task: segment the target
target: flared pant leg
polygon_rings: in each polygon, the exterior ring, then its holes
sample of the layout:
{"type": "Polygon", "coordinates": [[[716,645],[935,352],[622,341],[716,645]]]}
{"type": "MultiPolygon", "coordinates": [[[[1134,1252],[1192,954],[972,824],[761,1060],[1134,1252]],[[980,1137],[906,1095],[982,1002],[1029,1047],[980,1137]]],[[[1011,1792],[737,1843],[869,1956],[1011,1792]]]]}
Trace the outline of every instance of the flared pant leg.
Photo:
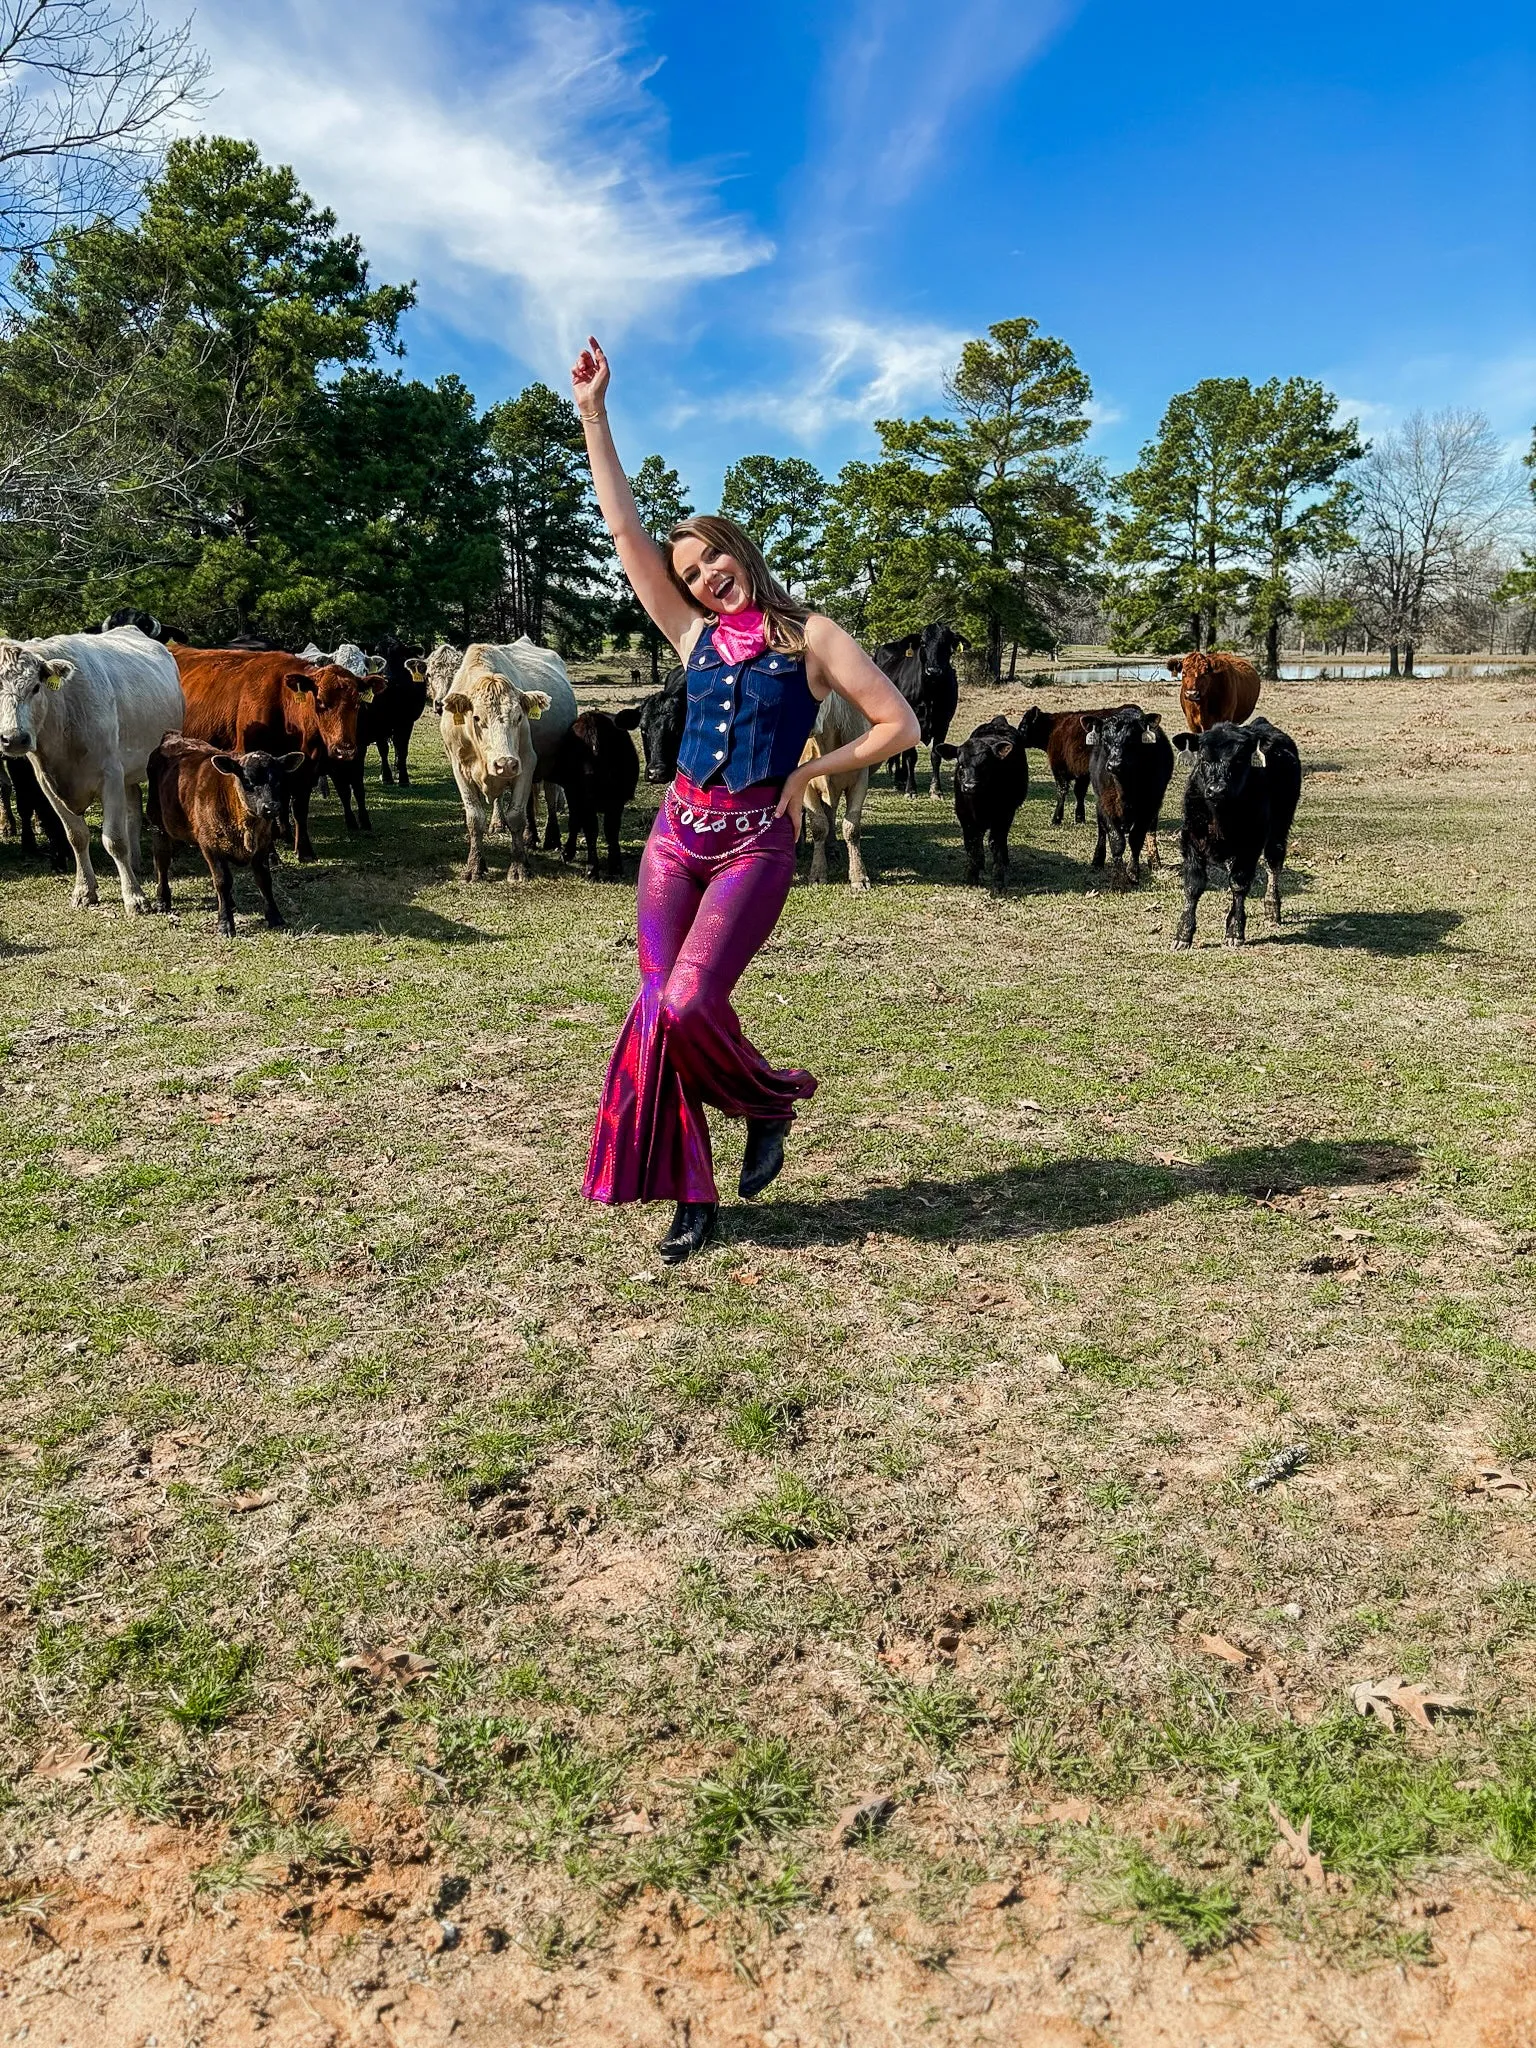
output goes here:
{"type": "Polygon", "coordinates": [[[795,835],[783,818],[734,855],[708,857],[690,849],[662,812],[648,842],[639,877],[638,940],[641,989],[610,1061],[584,1183],[586,1198],[607,1203],[657,1199],[698,1202],[717,1200],[705,1105],[732,1116],[766,1120],[793,1116],[795,1104],[815,1092],[815,1077],[800,1069],[774,1070],[744,1035],[730,999],[737,982],[778,922],[795,873],[795,835]]]}

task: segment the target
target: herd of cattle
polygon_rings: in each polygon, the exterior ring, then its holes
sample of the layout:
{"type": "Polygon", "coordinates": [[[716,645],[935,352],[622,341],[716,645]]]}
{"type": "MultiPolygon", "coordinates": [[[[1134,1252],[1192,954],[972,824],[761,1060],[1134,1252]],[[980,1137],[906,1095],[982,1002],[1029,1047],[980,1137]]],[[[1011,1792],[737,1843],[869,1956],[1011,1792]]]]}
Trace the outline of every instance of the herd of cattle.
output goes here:
{"type": "MultiPolygon", "coordinates": [[[[470,881],[486,875],[485,837],[495,822],[511,839],[508,880],[524,880],[544,795],[546,851],[559,848],[561,800],[569,814],[566,862],[584,838],[589,876],[599,877],[598,827],[604,828],[607,874],[620,875],[620,824],[640,778],[663,784],[675,774],[687,705],[685,671],[675,668],[651,697],[618,713],[579,708],[561,657],[529,641],[414,652],[391,638],[373,657],[352,645],[295,654],[249,641],[214,650],[167,644],[153,618],[127,612],[94,631],[26,642],[0,638],[0,794],[6,830],[35,852],[40,825],[56,869],[74,855],[76,906],[98,901],[85,813],[100,806],[102,847],[117,867],[125,910],[141,912],[141,807],[146,794],[162,910],[171,908],[170,869],[178,845],[200,851],[215,883],[219,932],[233,936],[232,867],[250,866],[270,925],[282,924],[270,872],[280,844],[311,860],[310,805],[317,788],[333,787],[348,830],[371,831],[364,772],[376,748],[383,782],[408,786],[410,732],[430,703],[465,812],[470,881]]],[[[930,795],[941,795],[941,762],[951,760],[969,882],[979,882],[990,843],[994,891],[1007,879],[1009,831],[1028,790],[1028,751],[1042,751],[1058,794],[1052,823],[1061,824],[1070,793],[1081,824],[1091,788],[1099,827],[1092,866],[1110,865],[1111,886],[1130,887],[1158,859],[1157,828],[1178,748],[1192,754],[1180,832],[1186,901],[1177,943],[1192,944],[1197,904],[1215,864],[1231,875],[1228,943],[1243,944],[1246,902],[1261,854],[1267,866],[1266,914],[1280,919],[1279,882],[1302,775],[1294,741],[1254,713],[1259,675],[1237,655],[1196,653],[1171,660],[1188,729],[1170,741],[1157,714],[1133,705],[990,718],[959,746],[947,739],[960,696],[954,656],[965,642],[941,624],[876,648],[873,657],[913,706],[930,760],[930,795]]],[[[805,801],[813,883],[827,880],[827,847],[841,813],[852,887],[869,886],[859,840],[870,774],[814,779],[805,801]]],[[[835,695],[825,702],[805,757],[814,761],[858,736],[866,721],[835,695]]],[[[897,789],[917,794],[917,749],[891,762],[897,789]]]]}

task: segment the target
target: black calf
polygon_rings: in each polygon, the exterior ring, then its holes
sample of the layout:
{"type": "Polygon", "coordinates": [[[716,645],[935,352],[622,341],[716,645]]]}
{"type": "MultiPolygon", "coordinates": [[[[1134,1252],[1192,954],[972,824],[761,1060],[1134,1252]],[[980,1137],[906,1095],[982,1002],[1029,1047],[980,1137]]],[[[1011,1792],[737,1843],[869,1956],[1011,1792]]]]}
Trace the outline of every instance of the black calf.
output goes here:
{"type": "Polygon", "coordinates": [[[578,835],[585,837],[588,857],[587,875],[590,880],[601,879],[597,850],[598,818],[603,819],[607,848],[607,874],[614,879],[622,878],[620,831],[624,806],[633,799],[639,779],[639,763],[629,734],[639,723],[644,707],[632,707],[615,716],[593,709],[580,713],[545,769],[545,782],[563,787],[570,807],[570,830],[563,857],[568,864],[575,859],[578,835]]]}
{"type": "Polygon", "coordinates": [[[1098,837],[1091,865],[1096,868],[1105,866],[1106,848],[1113,855],[1110,882],[1117,890],[1140,880],[1142,848],[1150,832],[1153,842],[1149,865],[1157,864],[1156,837],[1161,807],[1174,767],[1173,749],[1161,726],[1161,714],[1143,712],[1139,707],[1129,706],[1084,721],[1084,735],[1090,751],[1090,779],[1095,799],[1098,837]],[[1124,858],[1128,843],[1131,854],[1128,875],[1124,858]]]}
{"type": "Polygon", "coordinates": [[[620,715],[628,729],[639,729],[647,783],[654,784],[668,783],[676,773],[687,708],[686,670],[676,666],[666,675],[661,689],[648,697],[637,707],[620,715]]]}
{"type": "Polygon", "coordinates": [[[1008,837],[1014,817],[1028,794],[1028,754],[1017,733],[1004,716],[999,716],[981,726],[959,747],[941,742],[936,755],[956,761],[954,804],[966,846],[968,884],[977,884],[982,876],[984,841],[990,840],[992,855],[992,891],[999,894],[1006,881],[1009,863],[1008,837]]]}
{"type": "Polygon", "coordinates": [[[1246,902],[1261,854],[1269,870],[1264,909],[1269,922],[1282,922],[1280,879],[1301,787],[1301,766],[1295,741],[1265,720],[1258,717],[1241,726],[1224,721],[1201,733],[1178,733],[1173,745],[1195,757],[1184,794],[1182,844],[1185,904],[1175,943],[1181,949],[1193,944],[1198,901],[1208,886],[1211,865],[1227,866],[1233,895],[1226,925],[1227,944],[1236,947],[1245,942],[1246,902]]]}

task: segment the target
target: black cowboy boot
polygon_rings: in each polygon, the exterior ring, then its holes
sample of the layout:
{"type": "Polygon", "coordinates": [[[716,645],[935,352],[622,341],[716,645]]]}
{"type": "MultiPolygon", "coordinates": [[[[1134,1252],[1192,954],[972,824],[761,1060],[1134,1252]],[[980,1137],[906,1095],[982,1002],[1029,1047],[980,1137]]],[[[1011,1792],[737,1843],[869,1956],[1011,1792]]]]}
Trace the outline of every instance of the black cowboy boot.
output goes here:
{"type": "Polygon", "coordinates": [[[775,1120],[749,1120],[747,1140],[738,1187],[739,1194],[745,1199],[750,1199],[763,1191],[778,1175],[784,1164],[785,1142],[794,1122],[793,1117],[775,1120]]]}
{"type": "Polygon", "coordinates": [[[659,1255],[663,1263],[669,1265],[681,1264],[706,1246],[715,1234],[718,1211],[717,1203],[683,1202],[677,1205],[672,1224],[660,1244],[659,1255]]]}

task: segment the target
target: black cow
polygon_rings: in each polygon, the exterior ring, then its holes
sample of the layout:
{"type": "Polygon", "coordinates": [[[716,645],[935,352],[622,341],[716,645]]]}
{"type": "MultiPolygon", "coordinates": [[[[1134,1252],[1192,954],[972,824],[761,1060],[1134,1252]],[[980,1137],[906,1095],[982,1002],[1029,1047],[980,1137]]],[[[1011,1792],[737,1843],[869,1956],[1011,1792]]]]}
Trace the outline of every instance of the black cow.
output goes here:
{"type": "Polygon", "coordinates": [[[686,718],[687,701],[686,670],[675,666],[665,677],[661,689],[649,696],[637,707],[620,715],[627,729],[638,727],[648,784],[668,783],[675,774],[686,718]]]}
{"type": "MultiPolygon", "coordinates": [[[[970,644],[945,623],[935,623],[900,639],[877,646],[872,655],[876,663],[908,701],[918,717],[921,743],[930,746],[930,795],[936,799],[942,795],[940,758],[953,758],[942,750],[958,704],[959,684],[953,661],[955,651],[970,644]]],[[[893,756],[891,764],[897,789],[915,797],[917,784],[917,747],[893,756]]]]}
{"type": "Polygon", "coordinates": [[[941,743],[936,754],[956,762],[954,804],[966,846],[968,885],[981,881],[985,840],[990,840],[992,852],[992,891],[999,894],[1006,880],[1009,862],[1008,837],[1015,815],[1028,794],[1028,753],[1018,734],[1002,715],[978,727],[961,746],[941,743]]]}
{"type": "Polygon", "coordinates": [[[1140,880],[1142,847],[1150,833],[1153,841],[1148,866],[1159,865],[1156,838],[1161,808],[1174,768],[1173,748],[1161,725],[1161,714],[1127,706],[1085,721],[1085,736],[1090,752],[1090,778],[1095,799],[1098,836],[1091,866],[1104,867],[1107,847],[1114,857],[1109,880],[1119,890],[1140,880]],[[1130,850],[1129,874],[1124,861],[1127,842],[1130,850]]]}
{"type": "MultiPolygon", "coordinates": [[[[383,663],[381,686],[375,686],[373,741],[380,753],[382,782],[389,785],[393,780],[388,749],[393,746],[399,787],[409,787],[408,754],[411,732],[427,703],[426,665],[419,648],[409,648],[390,635],[383,642],[380,650],[383,663]]],[[[359,754],[366,752],[359,735],[359,754]]]]}
{"type": "Polygon", "coordinates": [[[1192,946],[1199,899],[1209,885],[1209,867],[1222,864],[1228,867],[1233,895],[1226,926],[1227,945],[1240,946],[1245,942],[1246,902],[1261,853],[1269,870],[1264,909],[1269,922],[1281,922],[1280,876],[1301,788],[1301,766],[1295,741],[1264,719],[1256,718],[1242,726],[1224,721],[1198,734],[1183,731],[1175,736],[1174,746],[1195,756],[1184,792],[1182,844],[1185,904],[1175,943],[1180,950],[1192,946]]]}
{"type": "Polygon", "coordinates": [[[598,819],[603,821],[607,847],[607,873],[613,880],[622,878],[620,831],[624,806],[633,799],[639,779],[639,763],[629,733],[637,727],[643,707],[631,707],[615,715],[596,710],[581,711],[545,768],[545,780],[563,788],[570,808],[570,828],[562,859],[568,864],[575,860],[578,835],[586,838],[588,879],[601,880],[597,849],[598,819]]]}
{"type": "Polygon", "coordinates": [[[19,851],[31,857],[46,852],[51,871],[64,873],[71,864],[68,839],[61,819],[43,793],[29,757],[17,755],[0,766],[0,800],[7,835],[19,830],[19,851]],[[39,846],[34,827],[40,822],[47,847],[39,846]]]}

